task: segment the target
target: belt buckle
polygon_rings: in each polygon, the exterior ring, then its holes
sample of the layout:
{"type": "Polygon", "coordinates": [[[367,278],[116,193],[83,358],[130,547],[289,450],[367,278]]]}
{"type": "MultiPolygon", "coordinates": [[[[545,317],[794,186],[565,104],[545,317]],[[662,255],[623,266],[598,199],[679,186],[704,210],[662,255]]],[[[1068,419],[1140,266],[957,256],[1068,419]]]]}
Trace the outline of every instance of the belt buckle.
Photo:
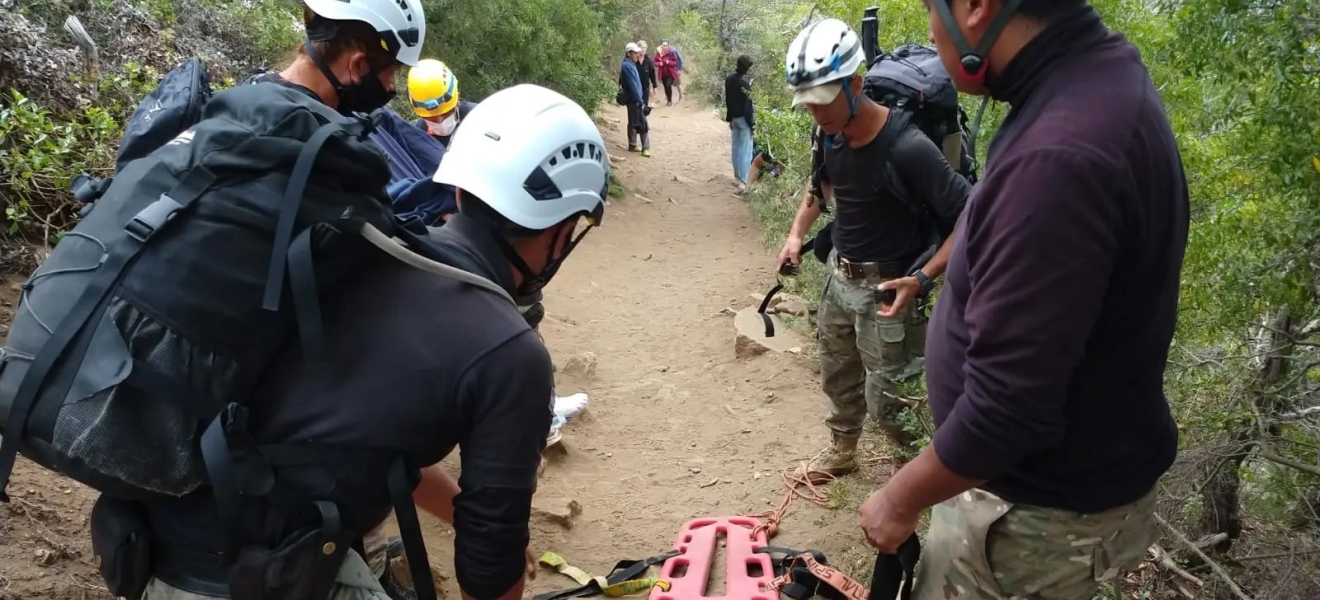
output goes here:
{"type": "Polygon", "coordinates": [[[842,256],[838,256],[838,267],[846,279],[857,279],[860,268],[842,256]]]}

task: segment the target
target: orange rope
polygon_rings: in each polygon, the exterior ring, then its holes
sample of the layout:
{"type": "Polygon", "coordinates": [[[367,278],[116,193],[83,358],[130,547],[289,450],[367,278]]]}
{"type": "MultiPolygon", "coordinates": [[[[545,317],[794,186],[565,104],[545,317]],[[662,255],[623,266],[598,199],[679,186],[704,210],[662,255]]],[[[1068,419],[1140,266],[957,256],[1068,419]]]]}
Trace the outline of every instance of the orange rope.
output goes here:
{"type": "Polygon", "coordinates": [[[747,516],[764,520],[752,533],[754,540],[758,533],[765,533],[767,541],[776,534],[780,523],[788,511],[795,497],[799,497],[825,507],[832,507],[823,489],[816,487],[825,485],[834,480],[834,476],[823,471],[809,470],[806,462],[795,468],[786,468],[780,473],[788,491],[778,508],[747,516]]]}

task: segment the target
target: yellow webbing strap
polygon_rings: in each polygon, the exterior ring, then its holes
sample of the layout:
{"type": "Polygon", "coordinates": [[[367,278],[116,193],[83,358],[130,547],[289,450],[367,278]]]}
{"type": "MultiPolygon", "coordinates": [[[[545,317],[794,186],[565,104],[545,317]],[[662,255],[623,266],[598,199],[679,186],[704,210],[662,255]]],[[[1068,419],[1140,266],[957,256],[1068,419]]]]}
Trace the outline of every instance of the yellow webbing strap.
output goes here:
{"type": "Polygon", "coordinates": [[[553,568],[558,572],[571,578],[582,586],[587,586],[594,583],[604,596],[616,598],[648,591],[653,587],[658,587],[667,592],[670,588],[670,582],[654,577],[649,577],[623,581],[611,585],[605,577],[592,576],[581,569],[571,565],[561,556],[553,552],[545,552],[538,561],[542,565],[553,568]]]}

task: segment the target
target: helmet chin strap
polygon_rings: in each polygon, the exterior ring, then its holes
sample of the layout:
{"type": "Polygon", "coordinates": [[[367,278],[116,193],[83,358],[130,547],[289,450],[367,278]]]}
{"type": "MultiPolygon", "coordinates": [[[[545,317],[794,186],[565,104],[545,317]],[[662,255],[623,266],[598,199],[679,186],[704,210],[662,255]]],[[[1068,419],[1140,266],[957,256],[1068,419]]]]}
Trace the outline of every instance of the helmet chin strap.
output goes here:
{"type": "Polygon", "coordinates": [[[310,36],[305,38],[305,49],[308,56],[327,79],[338,96],[343,96],[344,86],[333,72],[325,63],[316,51],[310,36]]]}
{"type": "Polygon", "coordinates": [[[986,57],[999,36],[1017,11],[1022,0],[1005,0],[1002,8],[983,36],[975,49],[972,48],[958,27],[949,5],[950,0],[930,0],[934,7],[946,31],[949,35],[960,57],[959,61],[963,77],[978,86],[983,86],[988,72],[988,64],[986,57]]]}
{"type": "MultiPolygon", "coordinates": [[[[856,116],[857,112],[857,104],[858,98],[851,93],[851,77],[844,81],[843,90],[849,109],[849,116],[843,127],[840,130],[838,134],[831,136],[831,142],[834,148],[842,147],[846,142],[846,138],[844,132],[848,126],[852,123],[856,116]]],[[[941,0],[933,0],[937,2],[941,0]]]]}
{"type": "Polygon", "coordinates": [[[546,265],[540,273],[534,273],[514,247],[498,230],[494,231],[496,241],[506,258],[522,277],[522,282],[514,291],[519,295],[525,295],[537,292],[552,279],[568,256],[582,240],[592,227],[588,226],[576,239],[569,239],[559,257],[554,257],[554,248],[558,245],[559,235],[573,236],[571,230],[566,234],[557,234],[551,245],[546,248],[546,265]]]}

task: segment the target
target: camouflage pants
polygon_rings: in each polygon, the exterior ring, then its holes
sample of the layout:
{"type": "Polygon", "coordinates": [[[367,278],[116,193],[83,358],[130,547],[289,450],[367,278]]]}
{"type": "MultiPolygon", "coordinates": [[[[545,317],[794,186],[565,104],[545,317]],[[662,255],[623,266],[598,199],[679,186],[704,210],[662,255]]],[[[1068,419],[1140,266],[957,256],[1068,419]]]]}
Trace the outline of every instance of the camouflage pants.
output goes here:
{"type": "Polygon", "coordinates": [[[822,387],[829,400],[828,427],[842,435],[859,435],[868,412],[892,439],[905,445],[912,439],[901,427],[898,416],[906,405],[898,398],[898,383],[921,372],[925,336],[926,318],[911,303],[893,318],[878,317],[874,291],[883,279],[849,280],[834,269],[827,278],[817,314],[822,387]]]}
{"type": "MultiPolygon", "coordinates": [[[[328,600],[391,600],[363,558],[353,549],[346,553],[337,575],[328,600]]],[[[141,600],[215,600],[216,597],[198,594],[178,589],[165,583],[158,579],[153,579],[149,583],[141,600]]]]}
{"type": "Polygon", "coordinates": [[[1135,567],[1158,537],[1158,527],[1153,518],[1157,491],[1153,490],[1135,503],[1092,515],[1032,506],[1014,505],[986,491],[973,489],[935,507],[915,582],[913,600],[1090,600],[1101,583],[1115,580],[1122,571],[1135,567]]]}

